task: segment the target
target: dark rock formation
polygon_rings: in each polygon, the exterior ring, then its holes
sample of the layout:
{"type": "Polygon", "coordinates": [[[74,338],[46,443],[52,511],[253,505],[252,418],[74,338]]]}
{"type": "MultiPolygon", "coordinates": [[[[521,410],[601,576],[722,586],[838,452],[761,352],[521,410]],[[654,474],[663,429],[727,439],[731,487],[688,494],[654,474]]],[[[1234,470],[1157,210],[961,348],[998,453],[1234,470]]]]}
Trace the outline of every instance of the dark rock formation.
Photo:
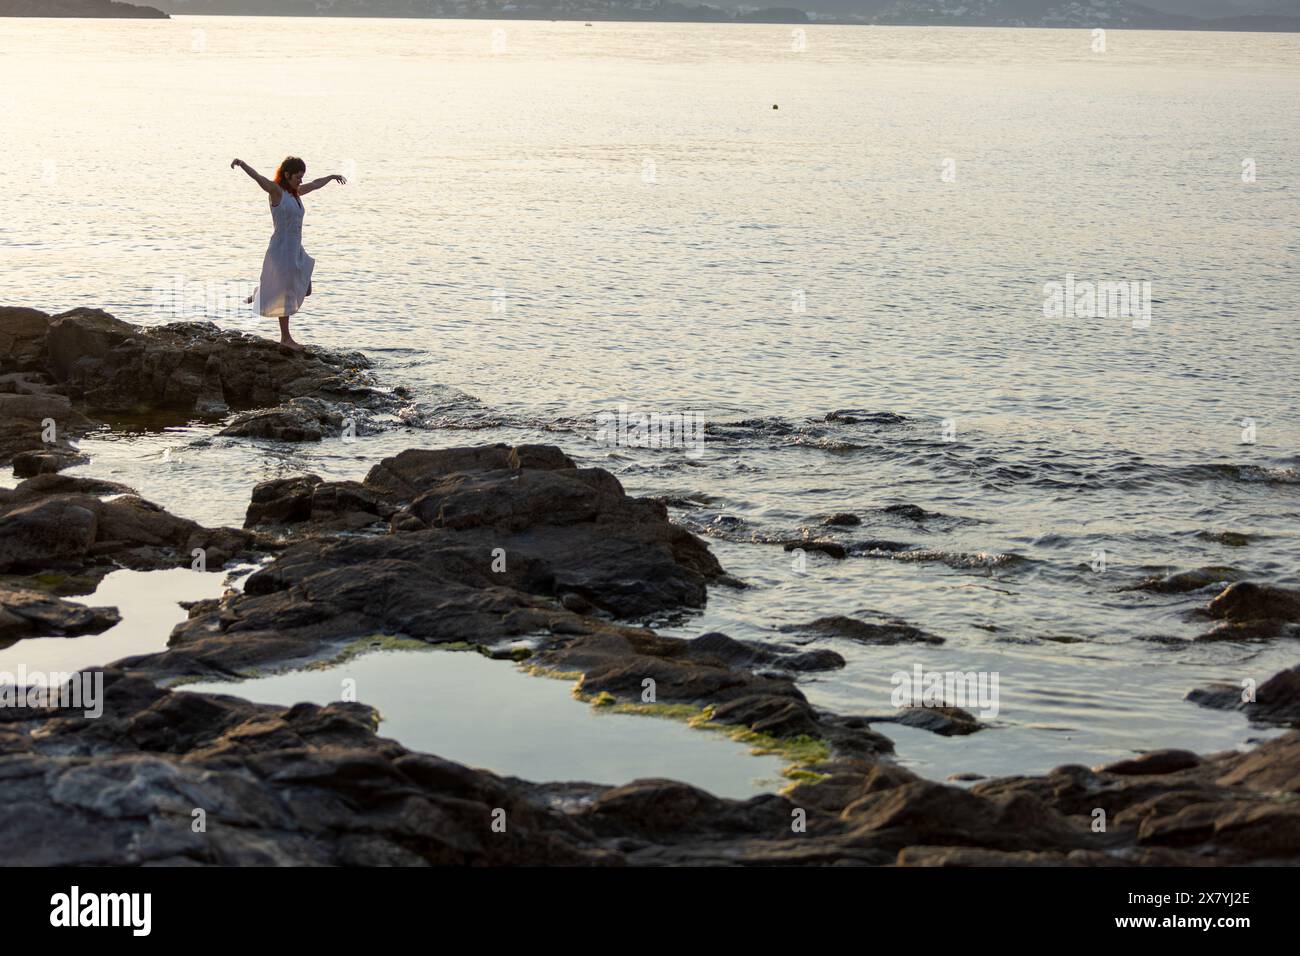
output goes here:
{"type": "Polygon", "coordinates": [[[18,638],[52,636],[71,636],[100,633],[118,623],[121,617],[113,607],[87,607],[41,592],[13,586],[0,581],[0,645],[5,645],[18,638]]]}
{"type": "Polygon", "coordinates": [[[0,851],[11,865],[167,864],[234,865],[683,865],[1158,865],[1293,863],[1300,859],[1300,732],[1266,743],[1249,754],[1218,754],[1181,768],[1154,760],[1148,774],[1067,766],[1040,777],[1013,777],[980,782],[968,791],[928,781],[892,764],[861,758],[838,758],[816,767],[820,780],[744,801],[721,799],[675,780],[641,779],[614,788],[589,784],[530,784],[410,751],[374,734],[375,712],[360,704],[264,706],[231,697],[171,691],[113,669],[104,671],[104,716],[90,720],[76,710],[0,710],[0,797],[7,809],[0,830],[0,851]],[[1106,811],[1106,829],[1094,828],[1098,810],[1106,811]]]}
{"type": "Polygon", "coordinates": [[[218,434],[222,436],[252,438],[291,442],[306,442],[319,441],[328,436],[341,437],[347,421],[351,419],[355,435],[361,433],[357,412],[346,406],[334,406],[315,398],[296,398],[283,405],[267,409],[259,409],[239,414],[218,434]]]}
{"type": "Polygon", "coordinates": [[[1099,842],[1109,842],[1109,856],[1133,864],[1195,865],[1255,862],[1294,863],[1300,856],[1300,807],[1295,799],[1300,790],[1300,732],[1265,742],[1248,753],[1228,752],[1192,760],[1185,757],[1152,759],[1148,775],[1124,761],[1117,774],[1112,767],[1094,771],[1076,765],[1058,768],[1044,777],[1011,777],[979,783],[970,789],[973,795],[996,798],[1019,794],[1031,795],[1065,815],[1079,818],[1094,817],[1098,808],[1106,812],[1107,832],[1099,842]]]}
{"type": "Polygon", "coordinates": [[[12,466],[15,477],[26,478],[44,474],[53,474],[75,465],[87,464],[91,460],[84,455],[67,448],[56,448],[49,450],[33,450],[20,452],[12,456],[12,466]]]}
{"type": "Polygon", "coordinates": [[[1136,584],[1125,587],[1119,590],[1140,590],[1163,594],[1182,593],[1198,590],[1217,584],[1234,582],[1240,579],[1242,572],[1232,567],[1210,566],[1168,574],[1150,576],[1136,584]]]}
{"type": "Polygon", "coordinates": [[[0,306],[0,372],[26,371],[31,372],[41,371],[44,365],[45,339],[48,330],[49,318],[45,313],[29,308],[0,306]]]}
{"type": "Polygon", "coordinates": [[[1146,752],[1134,758],[1118,761],[1100,768],[1104,772],[1120,775],[1158,775],[1176,772],[1200,765],[1200,758],[1188,750],[1166,749],[1146,752]]]}
{"type": "Polygon", "coordinates": [[[866,755],[892,752],[892,742],[871,731],[865,720],[828,714],[813,707],[790,678],[748,669],[754,661],[748,646],[716,633],[692,641],[663,637],[645,630],[609,628],[589,631],[552,644],[532,658],[543,667],[562,673],[579,675],[578,690],[591,695],[605,693],[632,703],[640,702],[648,686],[653,688],[655,703],[674,702],[710,707],[713,720],[782,738],[805,736],[824,739],[841,752],[866,755]]]}
{"type": "Polygon", "coordinates": [[[42,470],[40,462],[47,460],[47,456],[59,456],[71,460],[77,456],[70,440],[80,437],[98,424],[74,409],[68,398],[51,392],[0,392],[0,464],[22,461],[23,471],[42,470]]]}
{"type": "Polygon", "coordinates": [[[288,350],[269,340],[221,329],[207,322],[183,322],[143,329],[95,309],[77,309],[52,317],[33,309],[0,307],[0,465],[12,461],[19,477],[52,472],[84,461],[70,443],[101,424],[91,418],[144,417],[156,423],[182,422],[194,415],[224,415],[231,410],[254,409],[236,418],[222,434],[290,441],[311,441],[342,432],[349,418],[361,433],[364,410],[392,410],[400,403],[396,396],[376,389],[364,355],[335,353],[317,348],[299,352],[288,350]]]}
{"type": "Polygon", "coordinates": [[[846,547],[838,542],[809,539],[798,539],[783,543],[783,549],[788,552],[799,550],[806,551],[819,552],[837,560],[841,560],[847,557],[848,552],[846,547]]]}
{"type": "Polygon", "coordinates": [[[966,710],[955,706],[908,706],[899,709],[896,714],[884,715],[874,715],[864,718],[872,722],[893,722],[918,729],[926,730],[941,736],[964,736],[982,729],[984,725],[966,710]]]}
{"type": "Polygon", "coordinates": [[[1300,634],[1300,590],[1250,582],[1239,582],[1230,585],[1212,600],[1204,612],[1207,616],[1221,622],[1208,632],[1198,637],[1198,641],[1239,640],[1258,640],[1300,634]]]}
{"type": "Polygon", "coordinates": [[[204,564],[215,570],[251,545],[251,534],[237,529],[209,529],[171,514],[118,485],[87,479],[70,479],[54,475],[42,475],[22,482],[14,489],[0,489],[0,573],[12,574],[56,570],[105,573],[116,565],[143,570],[193,565],[193,550],[204,550],[204,564]],[[99,494],[117,494],[109,500],[100,499],[99,494]]]}
{"type": "Polygon", "coordinates": [[[904,643],[943,644],[945,639],[929,633],[898,619],[882,619],[873,623],[839,615],[833,615],[820,618],[806,624],[781,626],[783,632],[801,634],[817,637],[842,638],[865,644],[878,644],[889,645],[904,643]]]}
{"type": "Polygon", "coordinates": [[[922,522],[929,518],[940,517],[937,513],[930,512],[914,504],[897,504],[884,507],[880,509],[882,514],[918,522],[922,522]]]}
{"type": "Polygon", "coordinates": [[[367,373],[369,363],[360,353],[336,354],[319,349],[297,352],[286,349],[269,340],[221,329],[207,322],[178,322],[154,328],[138,328],[99,310],[79,309],[51,318],[46,340],[47,368],[63,392],[87,407],[107,414],[171,409],[185,413],[214,414],[233,409],[271,407],[301,397],[361,403],[381,399],[367,373]]]}
{"type": "Polygon", "coordinates": [[[1200,705],[1223,710],[1240,710],[1252,720],[1261,723],[1300,728],[1300,665],[1294,668],[1280,672],[1255,688],[1252,699],[1244,686],[1228,684],[1214,684],[1188,692],[1187,699],[1200,705]]]}
{"type": "Polygon", "coordinates": [[[823,525],[836,526],[856,526],[861,524],[861,520],[856,514],[845,512],[840,512],[827,515],[820,520],[823,525]]]}
{"type": "MultiPolygon", "coordinates": [[[[662,502],[628,497],[615,477],[600,469],[579,469],[554,446],[498,446],[406,451],[375,466],[363,482],[322,482],[314,476],[274,481],[256,487],[245,525],[249,527],[274,523],[305,524],[315,531],[346,530],[387,521],[391,534],[384,540],[362,545],[371,561],[391,549],[395,557],[416,547],[436,562],[439,551],[473,557],[486,581],[548,596],[575,595],[595,607],[626,618],[705,604],[706,583],[722,575],[721,567],[702,541],[669,521],[662,502]]],[[[354,558],[317,541],[292,552],[300,563],[304,548],[327,562],[354,558]]]]}

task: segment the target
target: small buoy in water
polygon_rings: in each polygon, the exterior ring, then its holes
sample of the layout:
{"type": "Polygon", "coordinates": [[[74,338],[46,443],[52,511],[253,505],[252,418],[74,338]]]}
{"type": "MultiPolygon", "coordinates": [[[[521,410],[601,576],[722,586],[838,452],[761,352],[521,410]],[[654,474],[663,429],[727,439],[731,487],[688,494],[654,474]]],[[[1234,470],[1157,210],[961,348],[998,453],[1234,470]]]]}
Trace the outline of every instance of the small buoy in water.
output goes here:
{"type": "Polygon", "coordinates": [[[773,104],[772,109],[774,110],[778,109],[778,105],[777,104],[773,104]]]}

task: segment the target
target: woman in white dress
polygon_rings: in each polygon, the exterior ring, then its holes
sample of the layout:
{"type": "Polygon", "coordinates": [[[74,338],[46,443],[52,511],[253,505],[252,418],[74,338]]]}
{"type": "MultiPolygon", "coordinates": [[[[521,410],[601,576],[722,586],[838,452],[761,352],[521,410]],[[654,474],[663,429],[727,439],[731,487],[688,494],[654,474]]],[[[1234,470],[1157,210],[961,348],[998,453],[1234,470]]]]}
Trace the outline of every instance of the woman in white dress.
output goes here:
{"type": "Polygon", "coordinates": [[[347,183],[342,175],[331,175],[304,184],[305,164],[301,158],[290,156],[281,163],[273,180],[268,180],[240,159],[233,160],[230,168],[240,167],[267,192],[271,207],[274,229],[264,260],[258,289],[250,299],[261,315],[279,317],[282,345],[300,351],[303,347],[293,339],[289,330],[289,317],[300,309],[305,297],[310,295],[314,259],[305,252],[301,242],[304,211],[301,196],[321,188],[332,181],[347,183]]]}

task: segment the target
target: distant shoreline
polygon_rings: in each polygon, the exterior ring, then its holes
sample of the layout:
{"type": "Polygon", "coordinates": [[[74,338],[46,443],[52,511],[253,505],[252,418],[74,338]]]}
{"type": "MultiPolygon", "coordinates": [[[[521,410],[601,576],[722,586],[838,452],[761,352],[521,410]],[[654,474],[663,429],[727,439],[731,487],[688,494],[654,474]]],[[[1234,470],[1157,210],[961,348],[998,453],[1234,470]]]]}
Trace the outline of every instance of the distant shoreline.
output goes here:
{"type": "Polygon", "coordinates": [[[0,18],[89,19],[170,19],[170,15],[159,9],[150,6],[112,0],[0,0],[0,18]]]}
{"type": "Polygon", "coordinates": [[[689,23],[707,25],[735,25],[842,26],[884,28],[897,27],[951,27],[987,29],[1087,30],[1098,28],[1121,31],[1261,33],[1282,35],[1300,32],[1300,17],[1253,15],[1215,20],[1200,20],[1188,17],[1189,22],[1160,25],[1122,25],[1097,22],[1086,24],[1022,24],[941,21],[904,21],[872,22],[850,19],[745,19],[665,18],[653,19],[609,16],[557,17],[506,14],[467,16],[442,14],[417,17],[379,14],[362,15],[271,13],[177,13],[169,16],[183,19],[203,17],[264,18],[424,20],[581,23],[689,23]],[[1284,21],[1268,25],[1241,22],[1257,20],[1284,21]]]}

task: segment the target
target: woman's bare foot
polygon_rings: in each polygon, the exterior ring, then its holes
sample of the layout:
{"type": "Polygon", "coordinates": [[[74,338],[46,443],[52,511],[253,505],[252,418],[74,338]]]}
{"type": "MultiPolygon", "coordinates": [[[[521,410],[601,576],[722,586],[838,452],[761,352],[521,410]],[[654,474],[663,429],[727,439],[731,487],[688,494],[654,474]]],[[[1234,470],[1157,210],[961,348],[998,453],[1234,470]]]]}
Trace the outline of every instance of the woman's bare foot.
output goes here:
{"type": "Polygon", "coordinates": [[[279,320],[281,332],[281,336],[280,345],[292,351],[299,352],[304,351],[304,347],[293,339],[289,330],[289,316],[282,316],[279,320]]]}

